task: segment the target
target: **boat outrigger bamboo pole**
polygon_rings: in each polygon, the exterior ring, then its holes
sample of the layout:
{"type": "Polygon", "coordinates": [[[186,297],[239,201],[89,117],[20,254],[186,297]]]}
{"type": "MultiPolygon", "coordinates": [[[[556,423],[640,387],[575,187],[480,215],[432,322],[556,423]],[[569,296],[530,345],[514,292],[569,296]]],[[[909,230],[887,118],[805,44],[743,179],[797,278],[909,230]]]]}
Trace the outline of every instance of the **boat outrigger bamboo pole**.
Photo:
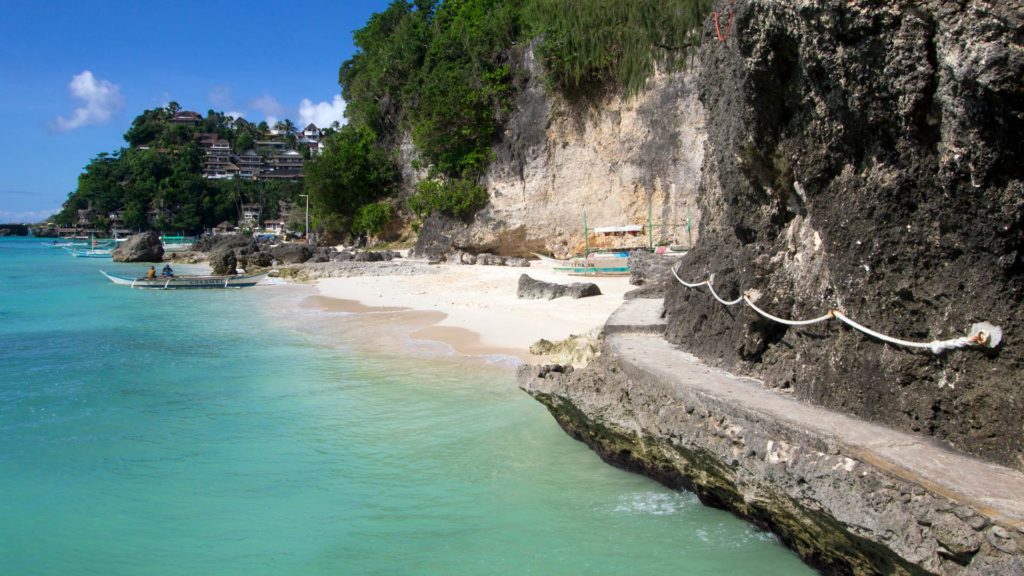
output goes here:
{"type": "Polygon", "coordinates": [[[692,223],[690,209],[691,208],[687,207],[687,220],[686,227],[688,238],[688,244],[687,249],[692,249],[693,246],[691,229],[692,231],[692,223]]]}
{"type": "Polygon", "coordinates": [[[653,199],[649,198],[648,207],[648,227],[649,245],[649,249],[652,253],[654,251],[653,240],[653,230],[652,207],[652,200],[653,199]]]}
{"type": "Polygon", "coordinates": [[[583,213],[583,224],[585,240],[585,258],[589,258],[589,233],[587,225],[587,220],[586,211],[584,208],[583,213]]]}

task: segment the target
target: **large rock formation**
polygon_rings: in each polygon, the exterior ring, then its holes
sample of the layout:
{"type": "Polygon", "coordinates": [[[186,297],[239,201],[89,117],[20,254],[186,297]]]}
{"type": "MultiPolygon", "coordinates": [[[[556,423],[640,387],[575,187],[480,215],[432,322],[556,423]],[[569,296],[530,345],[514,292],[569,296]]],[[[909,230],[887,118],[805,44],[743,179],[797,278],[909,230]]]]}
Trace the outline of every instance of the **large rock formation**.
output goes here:
{"type": "MultiPolygon", "coordinates": [[[[444,218],[425,221],[415,254],[427,256],[449,253],[452,247],[474,253],[490,252],[502,255],[528,256],[535,252],[569,255],[583,250],[583,210],[587,211],[588,227],[647,223],[649,206],[655,226],[653,239],[685,244],[689,239],[686,229],[687,218],[695,222],[700,216],[695,200],[703,153],[704,113],[697,96],[695,65],[689,72],[657,75],[642,94],[629,100],[613,94],[587,109],[573,106],[544,90],[543,70],[526,47],[517,62],[527,80],[518,92],[514,109],[483,182],[490,196],[489,203],[468,224],[444,218]]],[[[402,171],[408,188],[422,175],[407,165],[402,171]]],[[[407,140],[399,150],[408,165],[415,154],[407,140]]],[[[635,246],[646,245],[648,239],[646,235],[632,239],[635,246]]]]}
{"type": "Polygon", "coordinates": [[[518,279],[517,290],[517,297],[521,299],[545,299],[549,300],[564,297],[576,299],[593,296],[597,296],[602,294],[599,287],[591,282],[576,282],[565,285],[537,280],[523,273],[518,279]]]}
{"type": "Polygon", "coordinates": [[[720,2],[721,11],[734,10],[734,28],[728,41],[706,40],[701,52],[700,92],[707,116],[708,138],[700,185],[700,242],[681,262],[682,279],[701,282],[714,273],[716,291],[728,300],[751,288],[761,292],[757,305],[783,318],[811,318],[835,308],[875,330],[909,340],[928,341],[963,335],[974,322],[986,320],[1003,327],[1005,344],[994,352],[960,351],[937,355],[889,346],[834,322],[793,329],[764,319],[742,305],[727,310],[706,292],[673,284],[666,298],[670,340],[730,370],[752,373],[811,402],[900,429],[934,436],[973,454],[1024,470],[1024,438],[1020,422],[1024,349],[1016,344],[1024,330],[1024,118],[1022,27],[1024,6],[1019,2],[925,0],[913,3],[879,3],[872,0],[790,1],[740,0],[734,4],[720,2]]]}
{"type": "Polygon", "coordinates": [[[116,247],[111,254],[114,262],[161,262],[164,252],[159,233],[155,232],[146,232],[133,235],[116,247]]]}
{"type": "Polygon", "coordinates": [[[612,332],[610,320],[601,354],[582,371],[550,366],[523,366],[518,374],[520,385],[549,409],[566,432],[586,443],[609,463],[648,475],[671,487],[694,491],[705,504],[729,510],[775,533],[807,562],[828,574],[868,576],[885,575],[1003,576],[1024,573],[1024,474],[961,455],[924,439],[806,405],[788,394],[763,388],[759,383],[713,370],[649,332],[657,325],[634,312],[612,332]]]}

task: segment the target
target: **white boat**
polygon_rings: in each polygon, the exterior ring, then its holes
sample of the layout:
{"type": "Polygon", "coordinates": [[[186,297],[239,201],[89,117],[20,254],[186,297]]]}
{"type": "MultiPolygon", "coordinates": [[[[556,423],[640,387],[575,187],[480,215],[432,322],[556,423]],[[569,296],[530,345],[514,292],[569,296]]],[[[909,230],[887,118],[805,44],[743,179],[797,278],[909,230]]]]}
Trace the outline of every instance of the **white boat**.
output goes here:
{"type": "Polygon", "coordinates": [[[552,271],[568,273],[570,275],[597,276],[626,276],[630,274],[629,259],[628,252],[616,251],[604,253],[592,253],[585,257],[575,257],[567,259],[557,259],[538,254],[534,254],[542,261],[552,266],[552,271]]]}
{"type": "Polygon", "coordinates": [[[171,236],[165,235],[161,237],[162,244],[165,252],[175,252],[191,250],[196,241],[196,237],[178,236],[171,236]]]}
{"type": "Polygon", "coordinates": [[[75,257],[100,258],[112,258],[112,250],[108,249],[91,249],[81,250],[69,248],[64,248],[68,253],[75,257]]]}
{"type": "Polygon", "coordinates": [[[252,275],[179,275],[168,277],[157,277],[153,279],[130,277],[107,273],[101,270],[102,274],[115,284],[128,286],[141,289],[209,289],[238,288],[254,286],[266,277],[267,273],[252,275]]]}

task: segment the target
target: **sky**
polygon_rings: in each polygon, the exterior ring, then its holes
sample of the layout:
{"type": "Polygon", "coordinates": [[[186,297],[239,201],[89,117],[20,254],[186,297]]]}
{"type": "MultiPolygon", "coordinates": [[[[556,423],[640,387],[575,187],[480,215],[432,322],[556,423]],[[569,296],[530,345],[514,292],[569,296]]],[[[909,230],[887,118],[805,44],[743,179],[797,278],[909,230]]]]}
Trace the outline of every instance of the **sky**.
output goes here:
{"type": "Polygon", "coordinates": [[[290,119],[301,128],[311,121],[322,127],[337,119],[343,123],[344,104],[337,81],[339,64],[353,55],[352,32],[364,26],[371,14],[384,10],[390,0],[317,0],[222,2],[176,1],[42,1],[4,0],[0,29],[0,171],[0,222],[37,222],[56,212],[76,185],[78,175],[93,156],[125,146],[123,136],[134,117],[146,109],[165,106],[170,100],[205,115],[209,109],[240,115],[253,122],[290,119]]]}

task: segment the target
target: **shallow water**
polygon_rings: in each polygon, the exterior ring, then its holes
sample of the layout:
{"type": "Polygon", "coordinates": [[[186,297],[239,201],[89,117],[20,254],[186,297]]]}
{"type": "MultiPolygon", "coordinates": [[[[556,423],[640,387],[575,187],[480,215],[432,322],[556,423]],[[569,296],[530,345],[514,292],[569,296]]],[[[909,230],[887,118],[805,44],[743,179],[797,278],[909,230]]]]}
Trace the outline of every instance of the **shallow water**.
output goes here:
{"type": "Polygon", "coordinates": [[[114,286],[96,272],[100,267],[135,274],[146,267],[74,258],[26,239],[0,240],[0,450],[0,574],[649,574],[803,574],[812,573],[770,536],[725,513],[701,506],[692,495],[670,491],[644,478],[612,468],[560,430],[542,406],[517,389],[506,359],[465,359],[446,356],[443,345],[380,335],[385,328],[345,314],[326,313],[298,305],[309,289],[277,286],[227,291],[143,291],[114,286]]]}

